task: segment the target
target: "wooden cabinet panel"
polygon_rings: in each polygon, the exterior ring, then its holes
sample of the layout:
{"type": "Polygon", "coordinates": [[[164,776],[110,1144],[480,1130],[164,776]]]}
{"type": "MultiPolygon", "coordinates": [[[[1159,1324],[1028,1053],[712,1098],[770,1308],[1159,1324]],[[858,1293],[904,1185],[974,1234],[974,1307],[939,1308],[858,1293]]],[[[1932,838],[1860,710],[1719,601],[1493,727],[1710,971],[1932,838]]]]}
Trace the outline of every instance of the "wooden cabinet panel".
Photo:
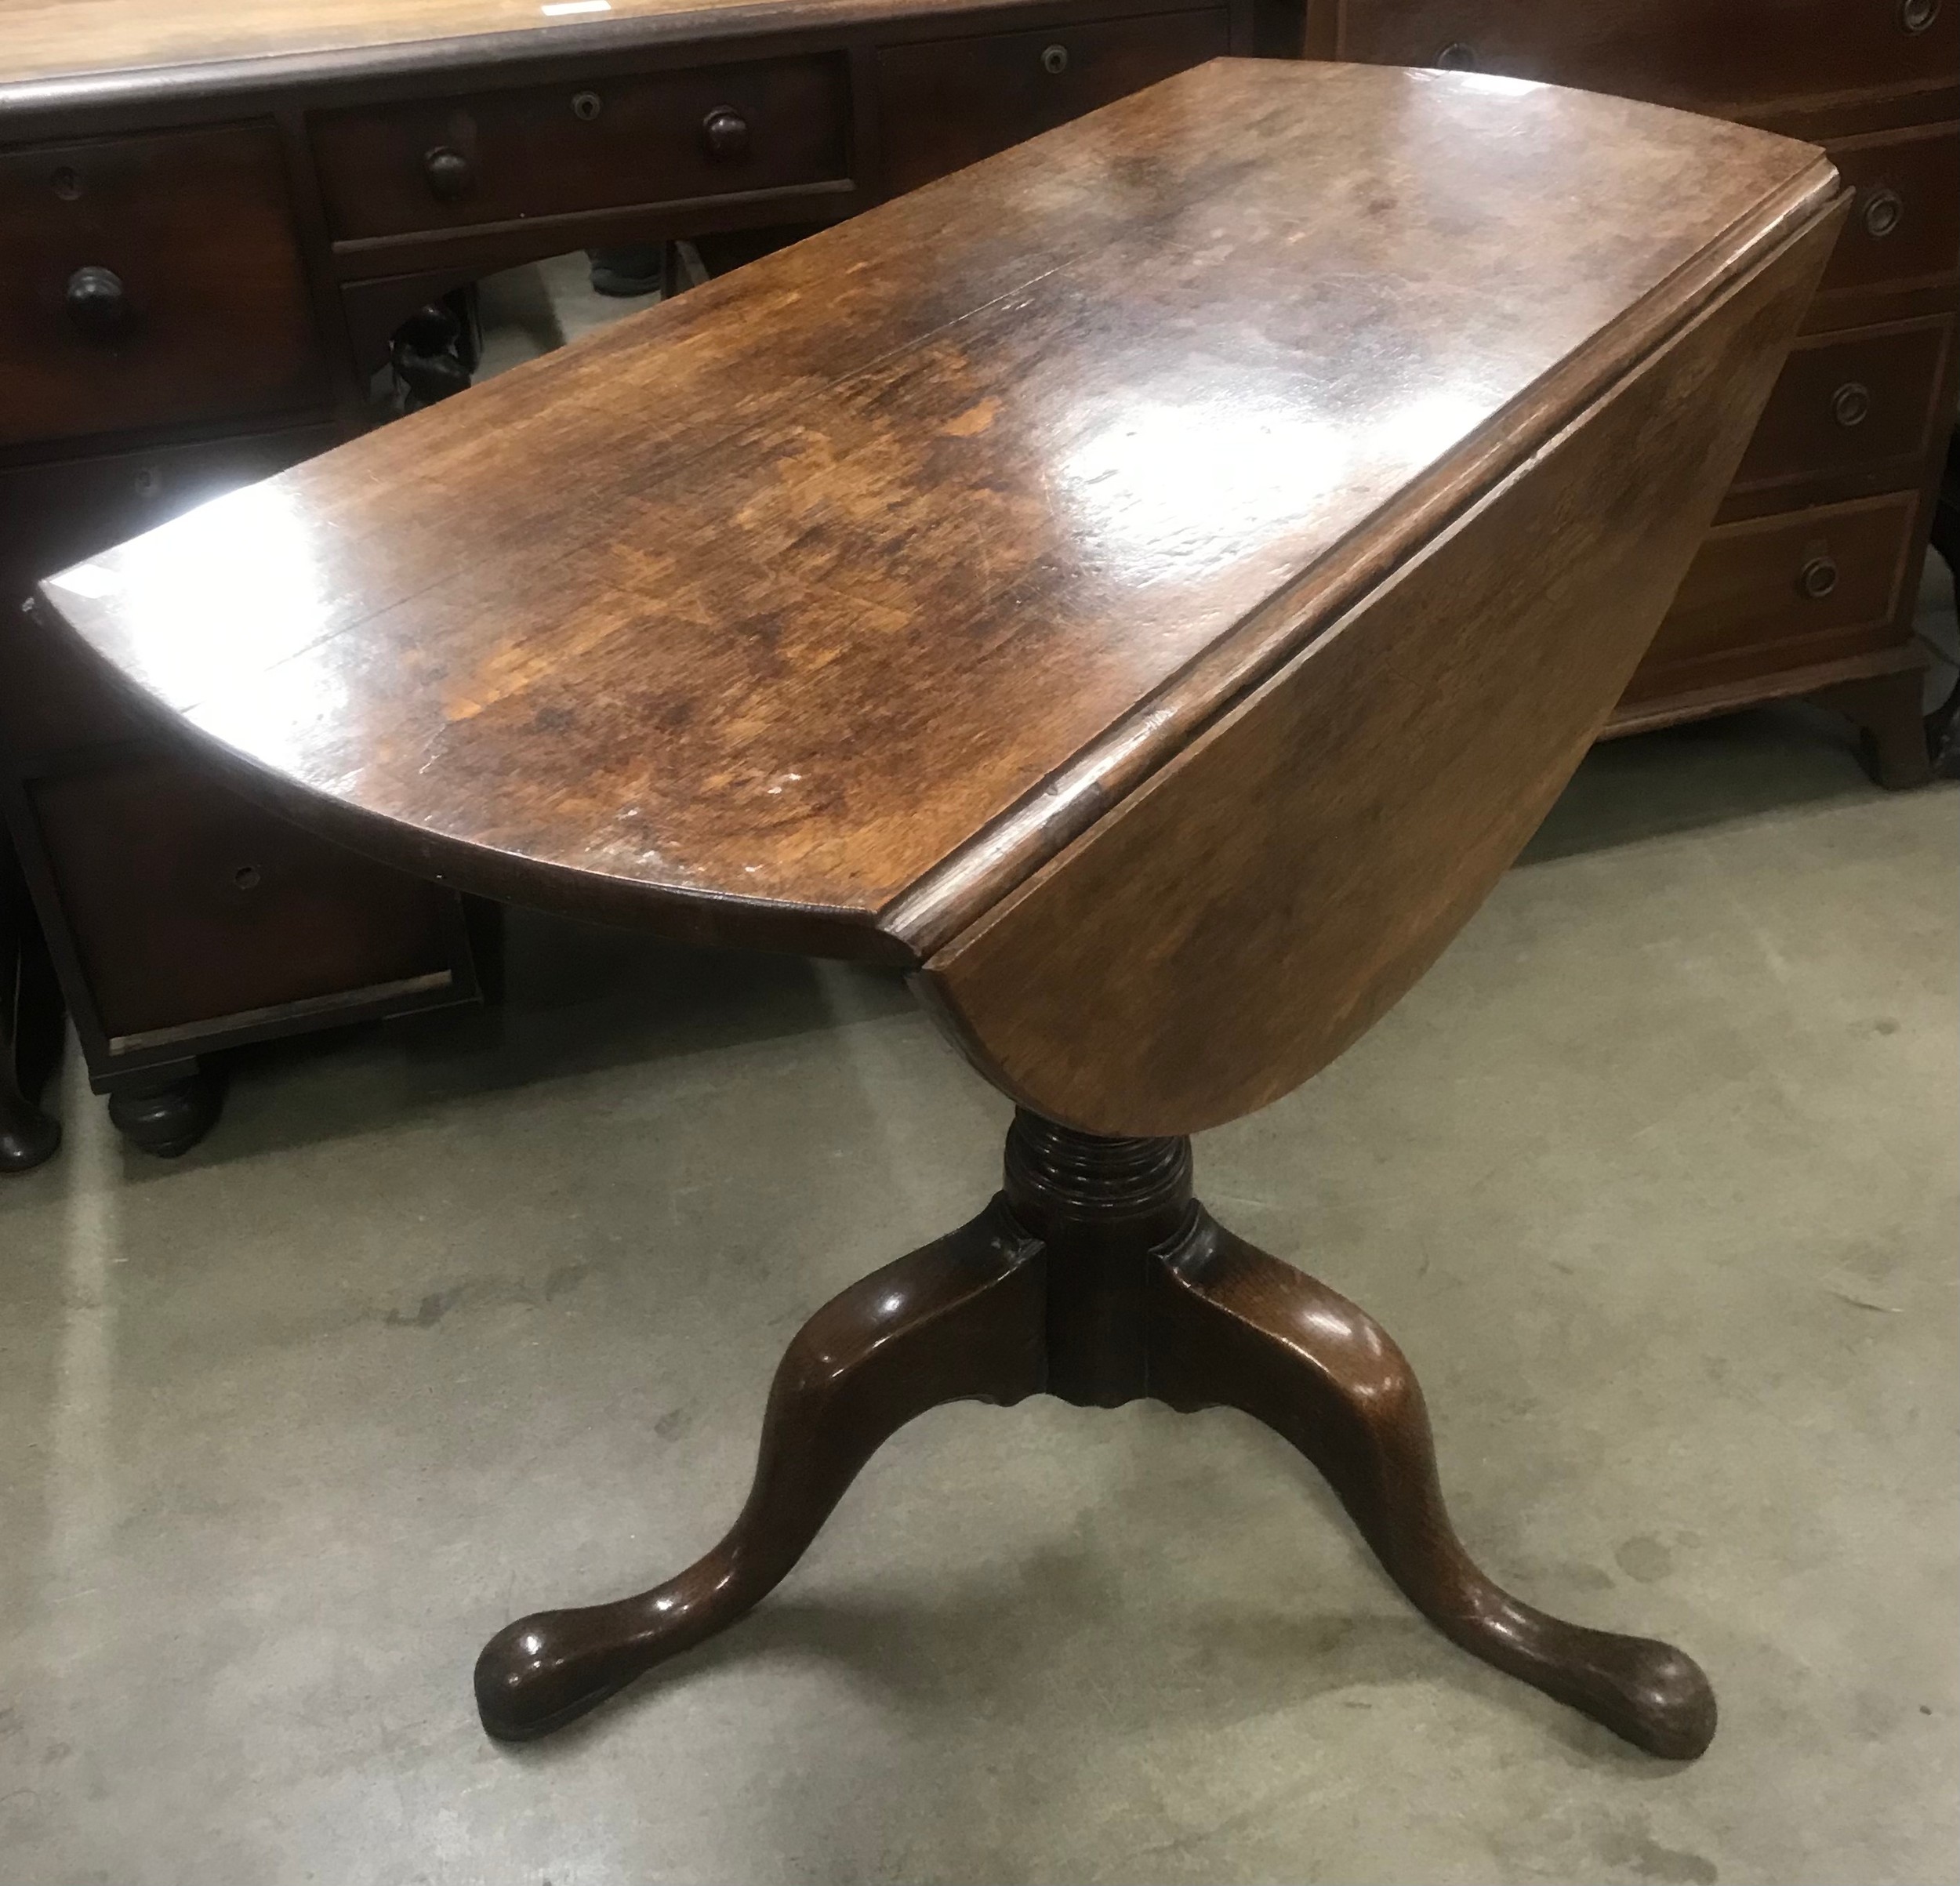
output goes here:
{"type": "Polygon", "coordinates": [[[887,47],[877,54],[878,102],[887,190],[895,194],[949,173],[1176,73],[1229,52],[1229,13],[1221,8],[1140,16],[1080,26],[887,47]]]}
{"type": "Polygon", "coordinates": [[[1704,542],[1624,701],[1626,706],[1696,684],[1722,658],[1777,644],[1790,651],[1787,666],[1895,640],[1890,628],[1911,542],[1918,499],[1907,493],[1719,527],[1704,542]]]}
{"type": "Polygon", "coordinates": [[[1918,482],[1918,459],[1929,445],[1936,403],[1955,327],[1951,317],[1936,317],[1871,332],[1806,339],[1793,347],[1737,477],[1737,490],[1755,489],[1895,466],[1903,484],[1918,482]]]}
{"type": "Polygon", "coordinates": [[[270,127],[240,125],[33,147],[0,152],[0,444],[67,438],[107,431],[324,405],[328,386],[294,234],[279,143],[270,127]]]}
{"type": "Polygon", "coordinates": [[[161,524],[205,500],[267,477],[328,448],[342,435],[331,425],[316,425],[241,437],[45,462],[0,473],[0,609],[7,609],[42,576],[161,524]]]}
{"type": "Polygon", "coordinates": [[[275,818],[169,756],[142,754],[112,765],[28,782],[27,800],[103,1029],[113,1047],[154,1046],[159,1035],[208,1020],[330,999],[344,1006],[353,992],[452,977],[443,916],[448,894],[275,818]]]}
{"type": "Polygon", "coordinates": [[[332,426],[316,426],[246,438],[44,464],[0,474],[0,759],[24,766],[60,750],[124,737],[143,731],[71,650],[35,632],[15,606],[38,578],[154,527],[210,498],[272,474],[331,446],[339,436],[332,426]]]}
{"type": "Polygon", "coordinates": [[[1863,89],[1911,89],[1951,83],[1960,57],[1960,6],[1952,0],[1338,0],[1338,57],[1415,66],[1443,64],[1551,82],[1706,111],[1759,114],[1780,104],[1863,89]]]}
{"type": "Polygon", "coordinates": [[[312,120],[313,143],[332,232],[343,240],[446,230],[545,215],[765,191],[846,180],[850,173],[848,68],[841,53],[713,66],[321,113],[312,120]]]}
{"type": "Polygon", "coordinates": [[[1952,276],[1960,270],[1960,125],[1948,124],[1834,143],[1829,150],[1841,172],[1859,194],[1820,288],[1822,294],[1885,288],[1952,276]]]}

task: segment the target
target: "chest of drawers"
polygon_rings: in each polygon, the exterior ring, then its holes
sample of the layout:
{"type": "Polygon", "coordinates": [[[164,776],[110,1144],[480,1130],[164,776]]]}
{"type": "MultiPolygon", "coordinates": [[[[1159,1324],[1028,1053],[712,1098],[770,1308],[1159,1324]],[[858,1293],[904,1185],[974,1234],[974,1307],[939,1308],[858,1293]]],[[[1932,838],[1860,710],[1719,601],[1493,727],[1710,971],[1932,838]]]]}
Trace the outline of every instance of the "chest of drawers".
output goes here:
{"type": "Polygon", "coordinates": [[[1911,640],[1911,617],[1940,466],[1955,412],[1960,288],[1960,5],[1951,0],[1315,0],[1307,14],[1301,49],[1310,56],[1477,71],[1507,79],[1559,82],[1720,115],[1823,143],[1857,194],[1852,215],[1715,527],[1613,723],[1624,732],[1787,695],[1817,695],[1856,713],[1875,768],[1888,784],[1911,784],[1927,776],[1920,718],[1922,658],[1911,640]]]}

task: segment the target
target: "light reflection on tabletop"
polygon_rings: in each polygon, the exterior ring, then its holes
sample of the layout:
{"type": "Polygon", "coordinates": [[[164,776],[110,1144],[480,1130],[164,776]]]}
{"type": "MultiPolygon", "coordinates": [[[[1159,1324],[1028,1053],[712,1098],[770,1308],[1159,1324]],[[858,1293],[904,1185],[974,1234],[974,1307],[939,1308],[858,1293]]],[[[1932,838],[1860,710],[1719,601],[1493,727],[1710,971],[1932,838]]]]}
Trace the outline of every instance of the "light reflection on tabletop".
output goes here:
{"type": "Polygon", "coordinates": [[[852,221],[108,553],[47,586],[61,615],[140,687],[255,765],[399,825],[581,871],[814,906],[877,911],[1033,794],[1093,804],[1102,772],[1054,783],[1090,747],[1120,772],[1167,734],[1154,692],[1221,649],[1338,550],[1495,431],[1532,388],[1721,236],[1741,198],[1786,187],[1816,161],[1802,147],[1714,121],[1485,75],[1221,60],[852,221]],[[1256,161],[1220,156],[1220,112],[1234,116],[1256,161]]]}

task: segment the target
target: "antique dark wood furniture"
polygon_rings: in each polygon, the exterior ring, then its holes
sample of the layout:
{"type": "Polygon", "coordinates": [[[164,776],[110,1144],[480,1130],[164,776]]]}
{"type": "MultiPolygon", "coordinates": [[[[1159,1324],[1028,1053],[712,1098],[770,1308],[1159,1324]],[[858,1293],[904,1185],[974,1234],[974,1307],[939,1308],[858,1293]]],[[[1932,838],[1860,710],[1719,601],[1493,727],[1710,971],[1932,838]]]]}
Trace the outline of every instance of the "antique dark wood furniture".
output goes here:
{"type": "Polygon", "coordinates": [[[1663,1755],[1698,1754],[1715,1721],[1707,1680],[1677,1649],[1560,1623],[1503,1594],[1470,1562],[1444,1515],[1419,1388],[1400,1352],[1359,1309],[1221,1228],[1192,1199],[1189,1133],[1272,1101],[1341,1052],[1417,979],[1501,874],[1575,766],[1635,667],[1739,459],[1840,224],[1848,194],[1813,147],[1639,104],[1467,75],[1225,60],[1174,78],[45,582],[42,608],[132,700],[173,720],[244,789],[307,825],[447,883],[666,932],[899,965],[972,1064],[1018,1103],[1001,1195],[969,1224],[846,1290],[793,1343],[771,1395],[753,1492],[728,1540],[678,1578],[621,1603],[523,1619],[485,1648],[476,1690],[492,1733],[541,1734],[742,1613],[788,1571],[864,1458],[911,1415],[954,1398],[1236,1405],[1272,1424],[1323,1469],[1391,1576],[1457,1642],[1663,1755]],[[223,559],[221,541],[279,542],[281,555],[223,559]]]}
{"type": "MultiPolygon", "coordinates": [[[[1758,435],[1673,609],[1606,731],[1620,733],[1782,695],[1813,693],[1860,718],[1888,784],[1926,776],[1910,618],[1955,372],[1960,251],[1960,4],[1953,0],[800,0],[766,9],[710,0],[0,0],[0,612],[38,575],[361,430],[376,416],[368,383],[393,362],[417,401],[469,379],[445,299],[487,271],[562,250],[662,237],[778,238],[840,218],[1218,53],[1255,51],[1490,69],[1657,100],[1826,140],[1860,200],[1758,435]]],[[[0,785],[95,1079],[125,1125],[159,1149],[189,1144],[209,1110],[198,1057],[254,1035],[469,998],[474,972],[454,902],[321,853],[286,854],[281,830],[180,771],[154,749],[136,749],[109,703],[69,688],[60,727],[20,724],[45,662],[31,623],[8,623],[1,648],[0,785]],[[150,770],[92,788],[74,782],[111,758],[150,770]]]]}
{"type": "Polygon", "coordinates": [[[1857,194],[1845,230],[1755,437],[1669,614],[1606,731],[1626,733],[1782,696],[1809,695],[1840,708],[1863,725],[1873,770],[1887,785],[1915,785],[1929,776],[1921,698],[1925,658],[1912,639],[1915,604],[1960,369],[1960,0],[1311,0],[1304,46],[1308,56],[1461,68],[1563,83],[1711,114],[1822,143],[1857,194]]]}
{"type": "Polygon", "coordinates": [[[1218,53],[1252,49],[1257,0],[816,0],[773,8],[675,0],[0,0],[0,790],[96,1086],[127,1132],[154,1151],[180,1151],[204,1129],[213,1100],[200,1057],[263,1035],[471,999],[477,973],[456,898],[296,833],[137,735],[102,690],[77,678],[13,604],[38,575],[363,430],[378,415],[369,382],[394,359],[418,398],[467,379],[469,361],[426,351],[445,294],[495,269],[591,245],[824,223],[1218,53]]]}

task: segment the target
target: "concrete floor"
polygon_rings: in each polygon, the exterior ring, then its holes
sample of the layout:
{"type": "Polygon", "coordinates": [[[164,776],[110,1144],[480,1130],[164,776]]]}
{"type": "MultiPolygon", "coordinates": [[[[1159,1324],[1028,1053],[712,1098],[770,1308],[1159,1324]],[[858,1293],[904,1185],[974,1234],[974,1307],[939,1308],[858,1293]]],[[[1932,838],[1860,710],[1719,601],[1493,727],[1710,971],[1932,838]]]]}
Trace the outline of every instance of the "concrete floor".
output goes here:
{"type": "Polygon", "coordinates": [[[750,1621],[552,1742],[511,1751],[481,1737],[467,1683],[479,1641],[519,1610],[633,1589],[710,1543],[742,1496],[768,1373],[796,1324],[833,1288],[965,1216],[991,1186],[1005,1112],[884,976],[799,961],[695,953],[531,917],[514,921],[508,1006],[289,1045],[242,1059],[220,1130],[174,1166],[125,1154],[69,1063],[64,1157],[0,1188],[0,1879],[9,1882],[1195,1881],[1949,1882],[1957,1873],[1955,788],[1880,795],[1822,721],[1793,710],[1602,749],[1485,910],[1411,998],[1308,1090],[1199,1144],[1200,1188],[1228,1223],[1359,1298],[1396,1332],[1425,1377],[1459,1528],[1490,1569],[1534,1601],[1579,1619],[1675,1638],[1706,1663],[1722,1695],[1722,1729],[1700,1764],[1665,1765],[1455,1650],[1407,1612],[1312,1476],[1274,1438],[1236,1415],[961,1407],[922,1420],[877,1456],[797,1573],[750,1621]]]}

